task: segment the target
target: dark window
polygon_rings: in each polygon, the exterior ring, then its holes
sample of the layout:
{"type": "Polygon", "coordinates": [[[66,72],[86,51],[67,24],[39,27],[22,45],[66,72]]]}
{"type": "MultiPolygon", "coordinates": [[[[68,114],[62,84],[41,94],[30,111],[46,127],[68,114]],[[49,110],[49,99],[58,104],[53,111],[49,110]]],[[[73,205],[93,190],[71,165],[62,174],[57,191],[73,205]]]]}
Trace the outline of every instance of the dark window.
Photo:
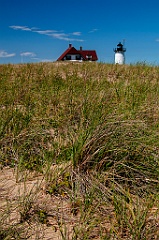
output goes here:
{"type": "Polygon", "coordinates": [[[66,55],[66,60],[71,60],[71,55],[66,55]]]}
{"type": "Polygon", "coordinates": [[[76,60],[81,60],[81,55],[76,55],[76,60]]]}

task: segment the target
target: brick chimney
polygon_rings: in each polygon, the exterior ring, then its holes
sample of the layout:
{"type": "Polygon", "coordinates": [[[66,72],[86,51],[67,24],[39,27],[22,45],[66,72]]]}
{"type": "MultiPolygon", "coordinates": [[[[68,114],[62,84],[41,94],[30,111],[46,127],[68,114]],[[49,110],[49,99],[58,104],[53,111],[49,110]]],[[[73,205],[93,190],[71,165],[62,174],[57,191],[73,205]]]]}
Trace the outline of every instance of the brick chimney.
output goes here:
{"type": "Polygon", "coordinates": [[[72,44],[69,44],[69,48],[73,47],[72,46],[72,44]]]}
{"type": "Polygon", "coordinates": [[[80,46],[80,51],[82,51],[82,46],[80,46]]]}

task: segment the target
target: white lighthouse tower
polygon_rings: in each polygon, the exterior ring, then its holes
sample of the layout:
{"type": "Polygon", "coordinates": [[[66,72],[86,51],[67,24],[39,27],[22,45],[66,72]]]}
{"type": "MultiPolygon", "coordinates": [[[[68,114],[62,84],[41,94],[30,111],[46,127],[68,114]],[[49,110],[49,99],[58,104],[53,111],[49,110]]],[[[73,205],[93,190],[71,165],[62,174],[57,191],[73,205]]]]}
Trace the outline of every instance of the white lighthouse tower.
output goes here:
{"type": "Polygon", "coordinates": [[[124,48],[122,43],[120,41],[119,44],[116,46],[118,47],[112,50],[115,52],[115,64],[125,64],[125,54],[124,54],[126,51],[126,49],[124,48]]]}

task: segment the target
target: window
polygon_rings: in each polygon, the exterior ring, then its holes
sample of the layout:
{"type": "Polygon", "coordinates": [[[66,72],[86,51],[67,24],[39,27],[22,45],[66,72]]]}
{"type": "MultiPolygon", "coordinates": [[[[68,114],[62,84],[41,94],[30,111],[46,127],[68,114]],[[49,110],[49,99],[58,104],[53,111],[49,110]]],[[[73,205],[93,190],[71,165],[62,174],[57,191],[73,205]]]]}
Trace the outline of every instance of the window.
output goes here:
{"type": "Polygon", "coordinates": [[[71,60],[71,55],[66,55],[66,60],[71,60]]]}
{"type": "Polygon", "coordinates": [[[76,55],[76,60],[81,60],[81,55],[76,55]]]}
{"type": "Polygon", "coordinates": [[[92,60],[92,55],[88,55],[86,56],[87,60],[92,60]]]}

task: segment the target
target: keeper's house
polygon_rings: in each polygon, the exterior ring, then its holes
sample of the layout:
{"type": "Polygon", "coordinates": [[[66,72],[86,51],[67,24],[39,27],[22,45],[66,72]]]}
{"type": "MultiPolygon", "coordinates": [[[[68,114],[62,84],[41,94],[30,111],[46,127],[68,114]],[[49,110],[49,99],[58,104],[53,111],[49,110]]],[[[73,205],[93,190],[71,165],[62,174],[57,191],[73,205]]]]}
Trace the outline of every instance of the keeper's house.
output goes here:
{"type": "Polygon", "coordinates": [[[80,49],[81,50],[77,50],[71,45],[73,44],[69,44],[69,46],[67,50],[56,60],[59,61],[97,61],[98,59],[97,55],[95,50],[83,50],[81,46],[80,49]]]}

